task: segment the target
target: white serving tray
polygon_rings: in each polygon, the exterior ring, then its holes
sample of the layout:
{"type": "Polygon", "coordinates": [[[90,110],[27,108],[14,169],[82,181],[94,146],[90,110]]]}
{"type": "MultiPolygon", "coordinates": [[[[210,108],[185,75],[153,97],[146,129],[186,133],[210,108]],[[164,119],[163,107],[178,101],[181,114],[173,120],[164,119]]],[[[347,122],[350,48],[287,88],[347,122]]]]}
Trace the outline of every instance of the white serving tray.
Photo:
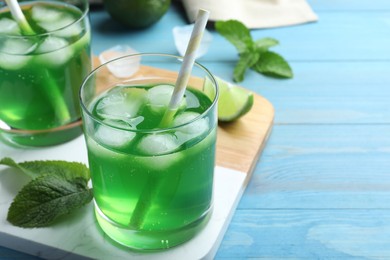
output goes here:
{"type": "MultiPolygon", "coordinates": [[[[130,250],[116,243],[106,236],[99,227],[94,216],[92,203],[73,214],[63,218],[52,227],[45,228],[25,229],[13,226],[6,220],[7,212],[10,205],[17,192],[30,180],[15,169],[0,166],[0,245],[16,250],[47,259],[163,259],[212,259],[215,255],[238,202],[245,188],[247,174],[239,171],[217,166],[215,170],[214,205],[214,210],[211,218],[204,230],[191,240],[177,247],[164,251],[149,253],[141,253],[130,250]]],[[[83,162],[87,164],[87,155],[83,135],[73,141],[53,147],[27,150],[8,147],[1,144],[0,158],[10,157],[19,162],[30,160],[62,160],[83,162]]]]}

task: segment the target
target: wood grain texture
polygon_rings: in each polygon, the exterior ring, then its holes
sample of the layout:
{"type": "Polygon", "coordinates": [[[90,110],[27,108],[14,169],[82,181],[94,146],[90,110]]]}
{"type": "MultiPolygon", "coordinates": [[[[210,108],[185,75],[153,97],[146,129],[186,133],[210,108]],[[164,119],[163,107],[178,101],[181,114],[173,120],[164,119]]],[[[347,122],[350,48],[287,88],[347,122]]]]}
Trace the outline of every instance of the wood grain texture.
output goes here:
{"type": "Polygon", "coordinates": [[[243,210],[250,209],[350,209],[390,209],[390,125],[355,125],[275,125],[259,164],[255,171],[238,208],[243,210]]]}
{"type": "MultiPolygon", "coordinates": [[[[251,31],[253,38],[274,37],[281,43],[272,50],[283,55],[291,64],[295,74],[293,80],[281,80],[264,77],[252,71],[247,71],[242,86],[259,94],[271,102],[275,110],[274,126],[266,147],[254,169],[253,176],[241,200],[216,256],[218,259],[390,259],[389,247],[390,243],[390,82],[390,1],[386,0],[307,0],[319,17],[319,22],[297,26],[251,31]]],[[[161,21],[149,29],[140,31],[130,31],[109,20],[108,14],[101,10],[91,13],[93,32],[93,50],[95,54],[116,44],[127,44],[142,52],[152,52],[177,53],[171,32],[173,27],[188,24],[179,5],[174,5],[161,21]]],[[[198,61],[210,69],[212,73],[224,79],[231,79],[234,67],[238,59],[237,53],[233,46],[211,29],[213,40],[208,53],[198,61]]]]}
{"type": "Polygon", "coordinates": [[[217,164],[229,168],[239,170],[243,172],[251,174],[259,156],[264,147],[272,128],[274,114],[274,110],[272,104],[258,94],[255,94],[254,104],[250,112],[236,121],[229,123],[219,124],[217,140],[217,164]]]}
{"type": "MultiPolygon", "coordinates": [[[[370,11],[360,12],[340,9],[336,10],[337,4],[332,12],[326,11],[318,13],[319,21],[315,23],[279,28],[255,30],[251,30],[251,34],[254,39],[259,39],[265,37],[271,37],[277,39],[281,44],[271,49],[281,54],[289,61],[339,61],[386,60],[390,59],[390,52],[387,51],[390,44],[390,40],[387,36],[389,29],[388,18],[390,14],[390,10],[379,11],[370,11]]],[[[154,26],[147,30],[135,31],[130,31],[109,20],[109,15],[104,12],[98,12],[91,15],[94,31],[93,40],[99,44],[94,45],[93,51],[97,54],[109,46],[116,44],[127,44],[142,52],[160,52],[174,54],[178,53],[175,46],[172,31],[173,26],[181,26],[186,25],[186,21],[181,18],[180,9],[173,9],[171,13],[154,26]],[[111,39],[115,37],[115,44],[111,39]]],[[[213,40],[206,55],[200,58],[198,62],[213,61],[226,62],[233,61],[237,62],[238,58],[236,48],[218,33],[213,33],[213,40]]],[[[382,8],[374,2],[372,7],[378,10],[382,8]]]]}
{"type": "MultiPolygon", "coordinates": [[[[389,102],[390,98],[389,85],[390,81],[389,62],[377,61],[361,61],[357,62],[341,61],[334,63],[315,61],[306,61],[302,62],[290,62],[295,74],[293,79],[274,79],[260,75],[251,70],[247,70],[244,81],[240,85],[261,95],[271,102],[275,109],[275,124],[349,124],[353,123],[366,124],[390,123],[390,109],[389,102]]],[[[205,61],[203,64],[214,74],[226,80],[231,80],[235,63],[231,62],[205,61]]]]}
{"type": "Polygon", "coordinates": [[[351,210],[290,210],[280,209],[278,210],[253,210],[237,211],[230,225],[229,230],[225,236],[216,259],[318,259],[390,259],[390,253],[390,210],[367,210],[363,209],[351,210]]]}
{"type": "Polygon", "coordinates": [[[376,0],[374,5],[372,0],[358,0],[360,1],[352,0],[345,0],[341,1],[337,0],[307,0],[308,4],[317,12],[325,12],[323,11],[331,12],[344,11],[353,12],[357,11],[358,12],[381,12],[390,10],[390,2],[386,0],[376,0]]]}

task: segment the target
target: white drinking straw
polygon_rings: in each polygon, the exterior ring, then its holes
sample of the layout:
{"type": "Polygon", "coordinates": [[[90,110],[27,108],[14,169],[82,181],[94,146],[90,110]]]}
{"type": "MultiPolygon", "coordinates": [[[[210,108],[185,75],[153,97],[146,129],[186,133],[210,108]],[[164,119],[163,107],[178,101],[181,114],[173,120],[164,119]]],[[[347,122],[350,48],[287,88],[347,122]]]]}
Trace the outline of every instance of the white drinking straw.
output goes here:
{"type": "Polygon", "coordinates": [[[174,90],[172,94],[168,108],[164,115],[162,120],[160,126],[164,127],[171,122],[172,118],[174,115],[182,100],[186,87],[188,83],[195,60],[195,55],[198,48],[200,44],[208,19],[210,12],[201,8],[198,12],[197,16],[185,54],[183,58],[183,62],[178,75],[174,90]]]}
{"type": "Polygon", "coordinates": [[[28,23],[17,1],[18,0],[5,0],[5,1],[8,6],[15,21],[17,22],[21,29],[24,34],[33,35],[36,33],[34,31],[28,23]]]}

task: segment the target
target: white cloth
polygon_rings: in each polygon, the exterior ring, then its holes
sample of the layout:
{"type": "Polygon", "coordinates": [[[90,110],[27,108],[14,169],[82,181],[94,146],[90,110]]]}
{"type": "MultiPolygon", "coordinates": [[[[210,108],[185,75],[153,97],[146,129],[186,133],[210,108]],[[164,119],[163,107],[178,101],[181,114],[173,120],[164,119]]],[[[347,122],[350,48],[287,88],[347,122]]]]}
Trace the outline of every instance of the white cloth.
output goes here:
{"type": "Polygon", "coordinates": [[[194,22],[199,8],[205,9],[210,11],[210,21],[226,20],[233,19],[238,20],[245,24],[249,29],[264,28],[268,28],[294,25],[309,22],[313,22],[319,19],[305,0],[182,0],[185,9],[190,22],[194,22]]]}

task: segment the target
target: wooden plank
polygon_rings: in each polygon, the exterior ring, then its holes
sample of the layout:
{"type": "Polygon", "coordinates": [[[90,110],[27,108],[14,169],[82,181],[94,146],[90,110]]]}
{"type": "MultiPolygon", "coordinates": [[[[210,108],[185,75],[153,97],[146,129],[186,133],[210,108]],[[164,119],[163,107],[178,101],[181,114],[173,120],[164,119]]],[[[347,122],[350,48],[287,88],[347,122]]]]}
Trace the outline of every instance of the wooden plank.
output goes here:
{"type": "Polygon", "coordinates": [[[29,254],[26,254],[22,252],[14,250],[4,247],[0,247],[0,259],[7,260],[42,260],[42,258],[33,256],[29,254]]]}
{"type": "MultiPolygon", "coordinates": [[[[390,39],[387,37],[388,29],[388,19],[390,12],[375,12],[353,13],[340,11],[323,14],[318,12],[319,19],[318,22],[288,27],[257,30],[251,30],[252,38],[257,39],[265,37],[271,37],[278,40],[281,44],[271,49],[281,54],[289,61],[316,61],[320,60],[325,61],[356,60],[354,61],[369,60],[389,60],[390,55],[389,48],[390,39]]],[[[218,34],[213,34],[214,37],[208,53],[203,58],[203,60],[219,60],[224,61],[237,60],[237,52],[232,45],[218,34]]]]}
{"type": "Polygon", "coordinates": [[[307,0],[308,3],[316,12],[321,11],[321,12],[326,11],[333,11],[364,12],[370,12],[374,11],[378,12],[389,11],[390,9],[390,2],[387,0],[375,0],[375,4],[372,0],[342,0],[344,1],[336,0],[307,0]]]}
{"type": "MultiPolygon", "coordinates": [[[[288,61],[317,60],[329,61],[334,60],[390,60],[390,40],[388,36],[388,19],[390,12],[360,12],[336,11],[323,13],[318,12],[319,18],[318,22],[289,27],[257,30],[251,30],[253,38],[272,37],[280,40],[280,45],[272,49],[283,55],[288,61]]],[[[93,50],[96,55],[109,46],[117,44],[128,44],[140,52],[159,52],[173,54],[177,54],[171,29],[173,25],[178,26],[187,24],[179,10],[172,8],[169,12],[160,22],[146,30],[134,31],[123,28],[109,19],[109,15],[103,11],[91,13],[91,20],[93,20],[94,34],[93,41],[100,43],[93,46],[93,50]],[[115,44],[110,40],[115,36],[115,44]]],[[[198,61],[237,61],[237,51],[228,41],[211,29],[213,36],[213,41],[207,54],[198,61]]]]}
{"type": "Polygon", "coordinates": [[[343,209],[348,208],[355,209],[368,208],[373,209],[377,208],[390,209],[390,159],[390,125],[275,125],[267,146],[261,158],[261,164],[256,168],[246,191],[238,207],[240,209],[334,209],[343,209]]]}
{"type": "Polygon", "coordinates": [[[104,10],[97,10],[90,13],[91,25],[93,33],[92,48],[93,52],[97,55],[104,50],[118,44],[124,44],[129,45],[140,52],[156,52],[173,54],[177,53],[173,40],[171,29],[173,24],[176,26],[182,26],[187,24],[178,10],[171,8],[165,16],[156,24],[143,30],[132,30],[122,26],[110,18],[109,14],[104,10]]]}
{"type": "Polygon", "coordinates": [[[243,210],[237,211],[234,217],[217,254],[216,259],[246,259],[250,258],[273,259],[390,259],[390,210],[287,210],[281,209],[279,210],[243,210]]]}
{"type": "MultiPolygon", "coordinates": [[[[291,62],[295,75],[293,79],[283,80],[265,77],[250,70],[246,71],[245,80],[240,84],[246,88],[262,95],[272,103],[275,109],[275,124],[317,124],[354,123],[365,124],[390,123],[390,108],[389,104],[390,94],[390,75],[388,71],[390,62],[337,62],[337,64],[322,62],[291,62]]],[[[233,74],[234,63],[204,62],[203,64],[214,74],[226,80],[230,80],[233,74]]]]}

